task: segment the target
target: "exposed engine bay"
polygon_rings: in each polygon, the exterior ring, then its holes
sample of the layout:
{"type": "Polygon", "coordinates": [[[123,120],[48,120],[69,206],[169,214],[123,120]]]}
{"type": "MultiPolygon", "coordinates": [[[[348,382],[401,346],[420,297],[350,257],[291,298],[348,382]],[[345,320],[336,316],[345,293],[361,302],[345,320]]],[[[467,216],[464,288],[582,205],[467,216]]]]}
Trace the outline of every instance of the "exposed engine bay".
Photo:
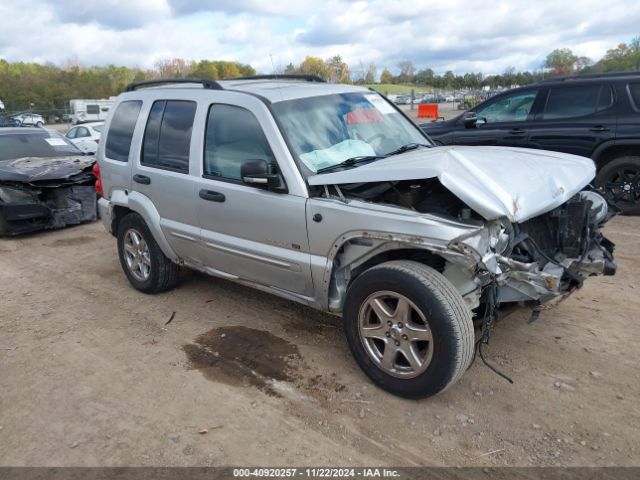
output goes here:
{"type": "Polygon", "coordinates": [[[328,186],[315,190],[319,196],[340,199],[347,202],[355,200],[404,208],[477,227],[474,233],[452,240],[449,249],[475,258],[471,265],[464,265],[448,259],[444,262],[432,262],[460,291],[471,309],[475,311],[487,302],[487,287],[491,287],[496,305],[514,303],[539,305],[581,287],[584,280],[591,275],[613,275],[617,269],[613,259],[614,245],[602,235],[601,228],[613,215],[603,197],[590,190],[580,191],[563,204],[547,212],[521,222],[511,222],[505,217],[494,220],[486,220],[443,186],[437,178],[428,179],[345,184],[328,186]]]}

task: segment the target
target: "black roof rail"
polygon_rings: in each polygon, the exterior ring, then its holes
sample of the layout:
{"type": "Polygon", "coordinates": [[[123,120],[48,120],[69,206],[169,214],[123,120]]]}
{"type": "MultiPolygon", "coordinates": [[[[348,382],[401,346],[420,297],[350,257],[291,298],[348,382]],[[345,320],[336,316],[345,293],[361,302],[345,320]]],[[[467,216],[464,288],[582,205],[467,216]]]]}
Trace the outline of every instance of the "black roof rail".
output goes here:
{"type": "Polygon", "coordinates": [[[140,87],[168,84],[177,84],[190,83],[201,84],[206,89],[222,90],[223,88],[219,83],[213,80],[194,78],[158,78],[160,79],[142,80],[144,81],[133,82],[128,85],[125,90],[127,92],[134,91],[140,87]]]}
{"type": "Polygon", "coordinates": [[[585,80],[603,78],[628,77],[626,76],[640,76],[640,71],[634,71],[630,72],[608,72],[585,74],[580,74],[563,76],[551,77],[542,80],[538,83],[544,83],[558,81],[585,80]]]}
{"type": "Polygon", "coordinates": [[[282,80],[280,79],[289,80],[298,80],[302,81],[313,82],[326,83],[326,81],[320,77],[316,75],[298,74],[267,74],[263,75],[259,75],[240,77],[228,78],[224,80],[282,80]]]}

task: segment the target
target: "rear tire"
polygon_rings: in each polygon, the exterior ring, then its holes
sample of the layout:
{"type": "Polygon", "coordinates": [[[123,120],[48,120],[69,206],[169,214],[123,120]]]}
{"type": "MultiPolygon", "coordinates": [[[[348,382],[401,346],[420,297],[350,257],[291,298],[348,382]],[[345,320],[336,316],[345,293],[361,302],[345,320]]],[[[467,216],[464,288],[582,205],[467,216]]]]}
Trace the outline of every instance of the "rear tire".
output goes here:
{"type": "Polygon", "coordinates": [[[609,201],[614,204],[620,209],[622,214],[631,215],[636,215],[640,214],[640,156],[624,156],[615,159],[604,165],[598,173],[594,182],[596,186],[602,190],[605,197],[609,201]]]}
{"type": "Polygon", "coordinates": [[[148,227],[140,215],[136,213],[129,213],[119,222],[117,238],[118,250],[121,265],[124,272],[132,286],[142,292],[151,294],[158,293],[171,289],[178,283],[179,267],[165,256],[155,240],[148,227]]]}
{"type": "Polygon", "coordinates": [[[474,331],[471,314],[461,295],[447,279],[434,269],[414,261],[390,261],[371,268],[355,279],[349,287],[344,307],[343,318],[344,329],[350,349],[360,367],[371,380],[382,389],[399,396],[416,399],[432,396],[443,391],[458,381],[471,363],[474,350],[474,331]]]}

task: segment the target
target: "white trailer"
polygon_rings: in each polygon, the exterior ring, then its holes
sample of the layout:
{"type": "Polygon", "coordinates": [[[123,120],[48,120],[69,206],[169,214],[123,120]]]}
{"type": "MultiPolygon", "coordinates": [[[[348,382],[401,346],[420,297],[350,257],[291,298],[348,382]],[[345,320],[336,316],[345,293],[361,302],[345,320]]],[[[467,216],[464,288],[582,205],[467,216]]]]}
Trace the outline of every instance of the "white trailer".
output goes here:
{"type": "Polygon", "coordinates": [[[74,99],[70,100],[70,119],[73,124],[98,121],[103,121],[106,119],[110,109],[114,102],[115,97],[111,97],[108,99],[74,99]]]}

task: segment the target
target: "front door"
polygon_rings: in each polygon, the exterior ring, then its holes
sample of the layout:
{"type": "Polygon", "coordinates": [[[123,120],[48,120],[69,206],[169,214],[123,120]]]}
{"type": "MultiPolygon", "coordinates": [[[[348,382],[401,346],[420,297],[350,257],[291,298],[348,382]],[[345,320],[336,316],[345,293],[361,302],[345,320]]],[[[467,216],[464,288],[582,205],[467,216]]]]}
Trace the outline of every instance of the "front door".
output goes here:
{"type": "Polygon", "coordinates": [[[313,296],[313,286],[310,279],[310,257],[307,235],[305,210],[307,198],[270,191],[243,184],[240,174],[241,164],[247,160],[266,160],[273,171],[277,171],[278,165],[258,120],[250,111],[239,106],[215,104],[210,107],[206,124],[203,175],[196,183],[195,198],[201,229],[202,256],[206,266],[216,271],[273,288],[306,296],[313,296]]]}
{"type": "Polygon", "coordinates": [[[526,147],[528,136],[528,131],[532,118],[533,109],[538,93],[538,89],[528,89],[502,95],[488,101],[476,110],[478,122],[473,126],[456,131],[454,135],[454,143],[462,145],[484,145],[522,147],[526,147]]]}

